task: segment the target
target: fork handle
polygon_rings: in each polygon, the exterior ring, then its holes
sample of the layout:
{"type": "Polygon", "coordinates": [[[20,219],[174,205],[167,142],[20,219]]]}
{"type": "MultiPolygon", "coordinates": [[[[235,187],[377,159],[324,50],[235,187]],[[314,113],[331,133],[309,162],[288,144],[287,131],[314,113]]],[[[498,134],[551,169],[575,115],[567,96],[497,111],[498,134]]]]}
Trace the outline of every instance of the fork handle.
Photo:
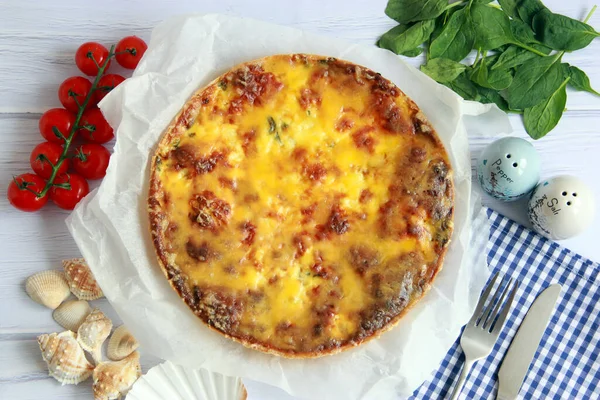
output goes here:
{"type": "Polygon", "coordinates": [[[470,360],[466,360],[464,364],[464,366],[461,372],[458,382],[457,382],[452,395],[451,400],[457,400],[460,393],[466,380],[466,378],[474,362],[474,361],[470,360]]]}

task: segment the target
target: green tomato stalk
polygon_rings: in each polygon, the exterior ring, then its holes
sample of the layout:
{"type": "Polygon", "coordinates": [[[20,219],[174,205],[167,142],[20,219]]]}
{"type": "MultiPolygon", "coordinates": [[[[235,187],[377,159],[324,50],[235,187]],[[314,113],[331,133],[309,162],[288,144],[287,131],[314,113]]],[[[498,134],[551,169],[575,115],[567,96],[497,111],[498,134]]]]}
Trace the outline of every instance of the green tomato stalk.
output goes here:
{"type": "MultiPolygon", "coordinates": [[[[69,94],[74,100],[78,107],[78,111],[76,115],[75,122],[71,128],[67,137],[55,127],[54,132],[59,138],[64,139],[63,151],[55,165],[51,163],[52,167],[52,172],[50,177],[47,181],[45,187],[39,192],[34,192],[37,197],[44,197],[53,186],[55,186],[70,190],[71,187],[69,182],[57,184],[54,183],[61,165],[68,156],[68,151],[78,129],[86,127],[79,125],[84,111],[97,90],[99,90],[98,83],[110,61],[115,55],[115,44],[110,48],[108,56],[102,65],[98,64],[91,52],[88,52],[87,57],[93,60],[98,68],[98,72],[93,82],[90,90],[84,100],[80,104],[76,93],[70,91],[69,94]]],[[[47,159],[46,161],[50,163],[47,159]]]]}

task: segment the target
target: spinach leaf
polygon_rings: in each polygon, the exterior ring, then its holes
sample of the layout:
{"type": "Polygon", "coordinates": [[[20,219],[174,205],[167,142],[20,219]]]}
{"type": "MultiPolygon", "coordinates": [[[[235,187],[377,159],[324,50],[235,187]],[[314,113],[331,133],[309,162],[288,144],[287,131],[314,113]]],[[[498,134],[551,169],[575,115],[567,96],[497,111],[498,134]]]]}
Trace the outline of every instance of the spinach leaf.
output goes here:
{"type": "Polygon", "coordinates": [[[481,50],[492,50],[507,44],[514,44],[542,56],[546,54],[518,40],[513,34],[511,27],[510,20],[507,15],[497,8],[478,4],[471,5],[471,15],[475,32],[475,47],[481,50]]]}
{"type": "Polygon", "coordinates": [[[499,54],[500,54],[506,50],[512,45],[509,44],[504,45],[500,46],[493,50],[495,51],[499,54]]]}
{"type": "Polygon", "coordinates": [[[412,49],[404,51],[402,54],[403,56],[410,57],[416,57],[420,55],[423,51],[424,49],[421,47],[417,47],[412,49]]]}
{"type": "Polygon", "coordinates": [[[446,23],[447,19],[449,19],[449,14],[453,9],[446,11],[435,19],[435,27],[429,39],[429,45],[440,35],[446,23]]]}
{"type": "Polygon", "coordinates": [[[496,63],[492,66],[492,70],[501,69],[508,69],[516,67],[531,59],[540,57],[539,56],[527,50],[511,45],[505,51],[500,54],[496,63]]]}
{"type": "Polygon", "coordinates": [[[488,78],[488,70],[486,60],[485,58],[482,58],[474,65],[469,74],[469,78],[475,83],[481,86],[485,87],[489,87],[488,78]]]}
{"type": "Polygon", "coordinates": [[[518,67],[514,77],[513,82],[507,89],[507,99],[511,109],[523,109],[535,106],[554,93],[564,79],[564,70],[559,61],[563,54],[559,53],[558,55],[535,58],[527,61],[518,67]]]}
{"type": "Polygon", "coordinates": [[[497,90],[495,90],[479,86],[476,86],[479,96],[480,97],[478,101],[484,104],[495,103],[502,111],[508,112],[509,110],[508,104],[505,99],[501,96],[497,90]]]}
{"type": "Polygon", "coordinates": [[[536,14],[533,20],[533,27],[542,43],[556,50],[573,51],[583,48],[590,44],[592,40],[600,35],[589,25],[566,16],[552,13],[549,9],[544,9],[536,14]]]}
{"type": "Polygon", "coordinates": [[[430,59],[425,65],[421,65],[421,71],[423,72],[439,83],[446,83],[455,80],[467,67],[467,66],[449,59],[441,58],[430,59]]]}
{"type": "Polygon", "coordinates": [[[451,89],[463,98],[463,99],[468,100],[479,101],[481,98],[476,85],[467,77],[467,72],[463,72],[455,79],[451,81],[442,83],[446,86],[451,89]]]}
{"type": "Polygon", "coordinates": [[[574,66],[570,66],[568,71],[570,78],[569,85],[576,90],[581,91],[586,91],[595,95],[600,96],[600,93],[599,93],[591,87],[590,81],[588,77],[585,72],[578,68],[574,66]]]}
{"type": "Polygon", "coordinates": [[[548,10],[540,0],[519,0],[518,2],[517,11],[519,18],[533,28],[532,22],[535,15],[539,12],[543,10],[548,10]]]}
{"type": "Polygon", "coordinates": [[[485,59],[488,66],[489,67],[490,67],[496,63],[499,57],[499,54],[491,54],[493,55],[486,56],[485,59]]]}
{"type": "Polygon", "coordinates": [[[518,40],[523,43],[539,43],[535,36],[535,34],[531,27],[527,24],[517,19],[511,19],[510,22],[510,26],[514,37],[518,40]]]}
{"type": "Polygon", "coordinates": [[[473,4],[470,12],[475,32],[475,47],[481,50],[491,50],[508,43],[513,43],[515,39],[512,33],[510,26],[509,18],[499,9],[485,5],[473,4]]]}
{"type": "Polygon", "coordinates": [[[539,43],[531,43],[530,45],[533,49],[538,51],[537,53],[533,53],[541,56],[545,55],[549,55],[552,51],[553,50],[549,47],[543,44],[539,43]]]}
{"type": "MultiPolygon", "coordinates": [[[[542,44],[537,39],[533,30],[525,23],[519,20],[513,19],[510,22],[511,30],[515,39],[519,42],[524,44],[528,44],[532,48],[539,52],[535,54],[542,55],[538,53],[540,52],[547,55],[552,51],[552,49],[542,44]]],[[[531,51],[530,49],[527,50],[531,51]]]]}
{"type": "Polygon", "coordinates": [[[519,19],[520,17],[517,10],[518,10],[518,0],[498,0],[503,12],[509,17],[510,17],[514,19],[519,19]]]}
{"type": "Polygon", "coordinates": [[[467,9],[462,9],[453,13],[437,37],[432,41],[429,49],[431,58],[447,58],[456,61],[460,61],[466,57],[473,47],[475,37],[471,21],[467,9]]]}
{"type": "Polygon", "coordinates": [[[401,23],[433,19],[437,17],[445,11],[449,7],[448,0],[389,0],[384,13],[391,18],[401,23]]]}
{"type": "Polygon", "coordinates": [[[428,40],[435,27],[435,20],[427,20],[415,23],[411,25],[402,24],[393,28],[384,34],[378,41],[378,46],[392,51],[397,54],[406,55],[407,51],[413,54],[416,48],[423,43],[428,40]]]}
{"type": "Polygon", "coordinates": [[[507,89],[511,85],[513,81],[513,75],[510,69],[493,69],[493,65],[488,74],[488,85],[487,87],[492,89],[499,90],[507,89]]]}
{"type": "Polygon", "coordinates": [[[523,115],[525,128],[530,137],[534,139],[538,139],[544,136],[556,126],[560,119],[564,111],[567,99],[566,88],[567,83],[570,79],[568,76],[549,97],[537,105],[530,108],[526,108],[523,115]]]}
{"type": "Polygon", "coordinates": [[[502,90],[507,88],[511,85],[513,78],[511,71],[508,69],[493,69],[499,58],[496,54],[482,59],[474,66],[469,77],[475,83],[485,88],[497,90],[502,90]]]}

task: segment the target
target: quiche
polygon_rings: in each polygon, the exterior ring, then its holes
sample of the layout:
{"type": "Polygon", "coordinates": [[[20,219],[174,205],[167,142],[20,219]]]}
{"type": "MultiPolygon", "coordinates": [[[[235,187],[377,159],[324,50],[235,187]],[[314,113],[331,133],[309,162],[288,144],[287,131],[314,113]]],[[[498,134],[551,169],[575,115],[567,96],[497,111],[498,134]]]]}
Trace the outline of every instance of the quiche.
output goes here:
{"type": "Polygon", "coordinates": [[[412,305],[424,296],[440,269],[452,233],[453,185],[451,165],[442,143],[415,103],[391,82],[367,68],[337,59],[305,54],[273,55],[237,66],[194,94],[165,131],[152,158],[148,206],[152,238],[159,262],[173,288],[200,320],[216,331],[253,349],[288,357],[316,357],[337,352],[362,343],[393,327],[412,305]]]}

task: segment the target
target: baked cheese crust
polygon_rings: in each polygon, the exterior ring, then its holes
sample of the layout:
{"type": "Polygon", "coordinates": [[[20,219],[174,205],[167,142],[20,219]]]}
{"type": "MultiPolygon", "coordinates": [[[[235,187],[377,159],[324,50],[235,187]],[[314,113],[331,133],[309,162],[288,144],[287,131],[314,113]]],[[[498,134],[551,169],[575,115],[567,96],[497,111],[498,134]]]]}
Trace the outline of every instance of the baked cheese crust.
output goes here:
{"type": "Polygon", "coordinates": [[[197,316],[211,328],[249,347],[288,357],[314,357],[331,354],[359,344],[391,328],[410,307],[422,297],[441,268],[443,257],[452,233],[453,195],[452,170],[443,145],[416,105],[392,83],[367,68],[336,59],[310,55],[297,54],[271,56],[235,67],[192,96],[162,137],[153,158],[148,205],[152,235],[159,262],[173,287],[197,316]]]}

